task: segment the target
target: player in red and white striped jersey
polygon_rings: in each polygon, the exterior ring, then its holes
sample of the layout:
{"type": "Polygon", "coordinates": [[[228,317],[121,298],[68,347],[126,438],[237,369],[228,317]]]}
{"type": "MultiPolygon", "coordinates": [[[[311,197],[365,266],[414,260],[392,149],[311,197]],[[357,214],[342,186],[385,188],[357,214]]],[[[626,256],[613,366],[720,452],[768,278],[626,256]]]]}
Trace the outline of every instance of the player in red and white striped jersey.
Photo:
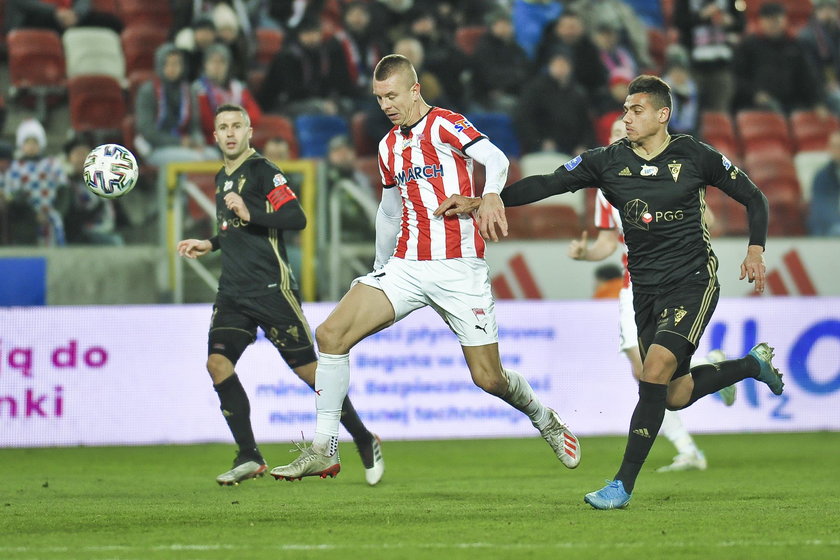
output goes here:
{"type": "MultiPolygon", "coordinates": [[[[568,247],[568,255],[575,260],[600,261],[613,254],[617,248],[621,248],[624,271],[623,286],[619,294],[620,336],[619,350],[624,353],[630,362],[633,376],[638,381],[641,375],[643,366],[639,346],[634,314],[632,288],[629,272],[627,268],[627,251],[619,211],[608,202],[602,191],[598,188],[595,201],[594,223],[599,233],[592,245],[588,245],[586,230],[579,240],[573,240],[568,247]]],[[[682,422],[678,412],[666,409],[661,430],[665,436],[675,447],[678,453],[671,464],[658,468],[657,472],[693,470],[706,470],[707,460],[682,422]]],[[[613,123],[609,142],[612,143],[626,136],[624,121],[620,118],[613,123]]],[[[692,367],[704,363],[710,363],[722,360],[726,356],[719,350],[713,350],[707,355],[706,360],[692,360],[692,367]]],[[[729,406],[735,402],[736,390],[734,385],[719,392],[725,404],[729,406]]],[[[704,217],[708,226],[713,217],[707,207],[704,217]]]]}
{"type": "Polygon", "coordinates": [[[379,165],[384,187],[376,222],[376,259],[373,272],[358,279],[316,333],[320,353],[316,374],[316,434],[312,445],[290,464],[274,468],[270,473],[278,479],[296,479],[305,476],[326,476],[338,472],[337,436],[342,402],[349,388],[349,350],[362,339],[395,323],[415,310],[429,305],[442,317],[459,339],[474,384],[526,414],[565,466],[574,469],[581,459],[578,441],[553,409],[543,406],[522,374],[502,366],[498,346],[498,333],[488,271],[484,258],[485,243],[473,215],[445,217],[434,213],[450,195],[476,196],[472,161],[482,163],[487,170],[483,198],[477,214],[506,233],[504,208],[499,195],[507,179],[508,159],[461,114],[428,105],[421,96],[416,71],[406,57],[392,54],[381,59],[374,72],[373,91],[381,108],[395,126],[379,143],[379,165]]]}

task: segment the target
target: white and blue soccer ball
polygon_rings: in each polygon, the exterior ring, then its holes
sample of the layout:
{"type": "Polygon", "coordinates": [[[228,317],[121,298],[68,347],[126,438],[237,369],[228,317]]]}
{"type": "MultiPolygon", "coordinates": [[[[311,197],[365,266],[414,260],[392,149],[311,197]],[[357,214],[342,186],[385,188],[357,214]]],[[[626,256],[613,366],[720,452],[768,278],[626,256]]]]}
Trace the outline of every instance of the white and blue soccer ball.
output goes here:
{"type": "Polygon", "coordinates": [[[88,155],[84,164],[84,180],[88,189],[99,197],[111,199],[123,196],[132,190],[137,182],[139,174],[139,168],[135,157],[126,147],[116,144],[104,144],[93,149],[88,155]]]}

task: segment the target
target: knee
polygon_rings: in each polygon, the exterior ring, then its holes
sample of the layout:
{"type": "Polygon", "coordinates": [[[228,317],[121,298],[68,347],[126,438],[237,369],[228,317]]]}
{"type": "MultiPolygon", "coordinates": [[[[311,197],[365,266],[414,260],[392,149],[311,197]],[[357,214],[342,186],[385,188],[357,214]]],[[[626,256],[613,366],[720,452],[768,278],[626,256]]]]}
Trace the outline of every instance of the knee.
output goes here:
{"type": "Polygon", "coordinates": [[[486,392],[497,397],[501,397],[507,392],[508,386],[508,381],[501,373],[501,371],[485,370],[481,370],[473,376],[474,383],[480,388],[486,392]]]}
{"type": "Polygon", "coordinates": [[[332,326],[328,321],[318,326],[315,331],[315,336],[319,351],[328,354],[335,354],[337,355],[349,353],[349,350],[343,340],[343,333],[338,329],[332,326]]]}
{"type": "Polygon", "coordinates": [[[207,360],[206,367],[208,372],[213,380],[214,384],[220,383],[233,374],[233,365],[229,359],[219,354],[211,354],[207,360]]]}

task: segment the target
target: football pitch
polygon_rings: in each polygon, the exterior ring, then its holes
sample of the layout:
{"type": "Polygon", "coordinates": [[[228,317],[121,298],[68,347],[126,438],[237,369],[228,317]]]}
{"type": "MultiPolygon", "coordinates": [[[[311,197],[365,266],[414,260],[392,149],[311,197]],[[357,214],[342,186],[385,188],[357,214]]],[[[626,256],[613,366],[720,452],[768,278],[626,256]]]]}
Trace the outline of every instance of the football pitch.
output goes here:
{"type": "MultiPolygon", "coordinates": [[[[383,442],[387,473],[378,487],[367,487],[353,443],[342,443],[343,470],[336,479],[278,482],[270,477],[245,482],[236,487],[218,487],[213,477],[229,467],[234,452],[231,445],[85,448],[0,449],[0,559],[193,559],[360,558],[369,559],[460,558],[739,559],[840,559],[840,433],[794,434],[705,435],[696,438],[709,460],[708,471],[656,474],[652,469],[671,461],[672,449],[663,438],[656,443],[627,510],[597,511],[582,502],[584,493],[599,488],[613,475],[623,449],[624,437],[582,438],[583,461],[574,472],[563,468],[540,438],[491,440],[383,442]]],[[[291,460],[290,444],[262,446],[271,467],[291,460]]]]}

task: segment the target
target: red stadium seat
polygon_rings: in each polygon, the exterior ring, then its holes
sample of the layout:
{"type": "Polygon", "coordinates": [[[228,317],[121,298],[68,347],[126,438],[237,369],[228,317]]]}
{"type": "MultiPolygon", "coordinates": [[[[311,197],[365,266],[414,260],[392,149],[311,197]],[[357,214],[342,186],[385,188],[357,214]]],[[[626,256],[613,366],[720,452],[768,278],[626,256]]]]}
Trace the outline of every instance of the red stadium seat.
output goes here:
{"type": "Polygon", "coordinates": [[[170,0],[119,0],[121,20],[127,25],[148,24],[155,25],[165,30],[169,31],[172,25],[172,14],[170,0]]]}
{"type": "Polygon", "coordinates": [[[68,90],[71,125],[75,131],[100,131],[120,129],[123,119],[127,113],[125,95],[117,80],[110,76],[90,75],[71,78],[68,82],[68,90]]]}
{"type": "Polygon", "coordinates": [[[477,45],[478,41],[482,35],[487,32],[487,28],[484,26],[464,26],[457,29],[455,33],[455,42],[458,48],[464,53],[471,56],[474,52],[477,45]]]}
{"type": "Polygon", "coordinates": [[[791,181],[798,183],[796,171],[793,159],[791,155],[783,151],[776,148],[768,149],[750,152],[745,155],[744,160],[744,166],[746,171],[755,184],[762,188],[765,182],[777,179],[791,181]]]}
{"type": "Polygon", "coordinates": [[[31,29],[18,29],[10,32],[6,40],[10,80],[10,94],[13,100],[22,101],[35,106],[37,117],[41,122],[47,118],[47,106],[58,103],[62,99],[65,89],[65,59],[61,41],[57,33],[51,30],[31,29]]]}
{"type": "Polygon", "coordinates": [[[377,155],[377,141],[369,136],[366,127],[366,122],[367,114],[364,112],[356,112],[351,119],[351,132],[352,140],[355,150],[356,155],[360,157],[373,156],[377,155]]]}
{"type": "Polygon", "coordinates": [[[573,207],[561,204],[538,204],[506,209],[509,232],[508,239],[544,239],[571,238],[579,235],[582,227],[581,218],[573,207]]]}
{"type": "Polygon", "coordinates": [[[835,115],[827,115],[823,117],[814,111],[794,111],[790,117],[791,131],[797,146],[797,151],[822,151],[827,148],[829,135],[840,128],[840,121],[835,115]]]}
{"type": "Polygon", "coordinates": [[[92,5],[92,10],[97,12],[110,14],[119,18],[122,15],[118,4],[120,0],[93,0],[92,5]]]}
{"type": "Polygon", "coordinates": [[[769,111],[745,110],[736,114],[736,123],[741,143],[742,153],[747,153],[772,147],[776,147],[789,153],[793,153],[793,143],[785,117],[778,113],[769,111]]]}
{"type": "Polygon", "coordinates": [[[714,216],[714,225],[711,229],[713,234],[719,233],[726,236],[742,236],[747,235],[749,231],[746,211],[745,207],[718,189],[713,187],[707,187],[705,199],[707,204],[714,216]]]}
{"type": "Polygon", "coordinates": [[[258,150],[262,150],[269,139],[280,137],[285,139],[289,144],[290,153],[292,158],[298,158],[299,154],[299,147],[293,124],[286,118],[278,115],[264,114],[257,125],[254,125],[254,129],[252,139],[252,143],[258,150]]]}
{"type": "Polygon", "coordinates": [[[276,53],[280,51],[283,43],[284,35],[281,30],[266,28],[258,28],[256,31],[257,49],[256,56],[258,65],[262,67],[267,67],[276,53]]]}
{"type": "Polygon", "coordinates": [[[58,34],[54,31],[39,29],[18,29],[10,32],[7,39],[11,85],[15,88],[23,89],[38,86],[62,86],[65,78],[65,61],[62,44],[58,34]]]}
{"type": "Polygon", "coordinates": [[[704,111],[701,116],[700,134],[703,141],[709,144],[738,164],[740,160],[741,152],[735,133],[734,126],[731,118],[726,112],[704,111]]]}
{"type": "Polygon", "coordinates": [[[160,27],[147,24],[140,24],[127,26],[121,33],[121,42],[125,60],[126,74],[130,75],[136,70],[155,70],[155,52],[159,46],[167,41],[168,30],[160,27]]]}

